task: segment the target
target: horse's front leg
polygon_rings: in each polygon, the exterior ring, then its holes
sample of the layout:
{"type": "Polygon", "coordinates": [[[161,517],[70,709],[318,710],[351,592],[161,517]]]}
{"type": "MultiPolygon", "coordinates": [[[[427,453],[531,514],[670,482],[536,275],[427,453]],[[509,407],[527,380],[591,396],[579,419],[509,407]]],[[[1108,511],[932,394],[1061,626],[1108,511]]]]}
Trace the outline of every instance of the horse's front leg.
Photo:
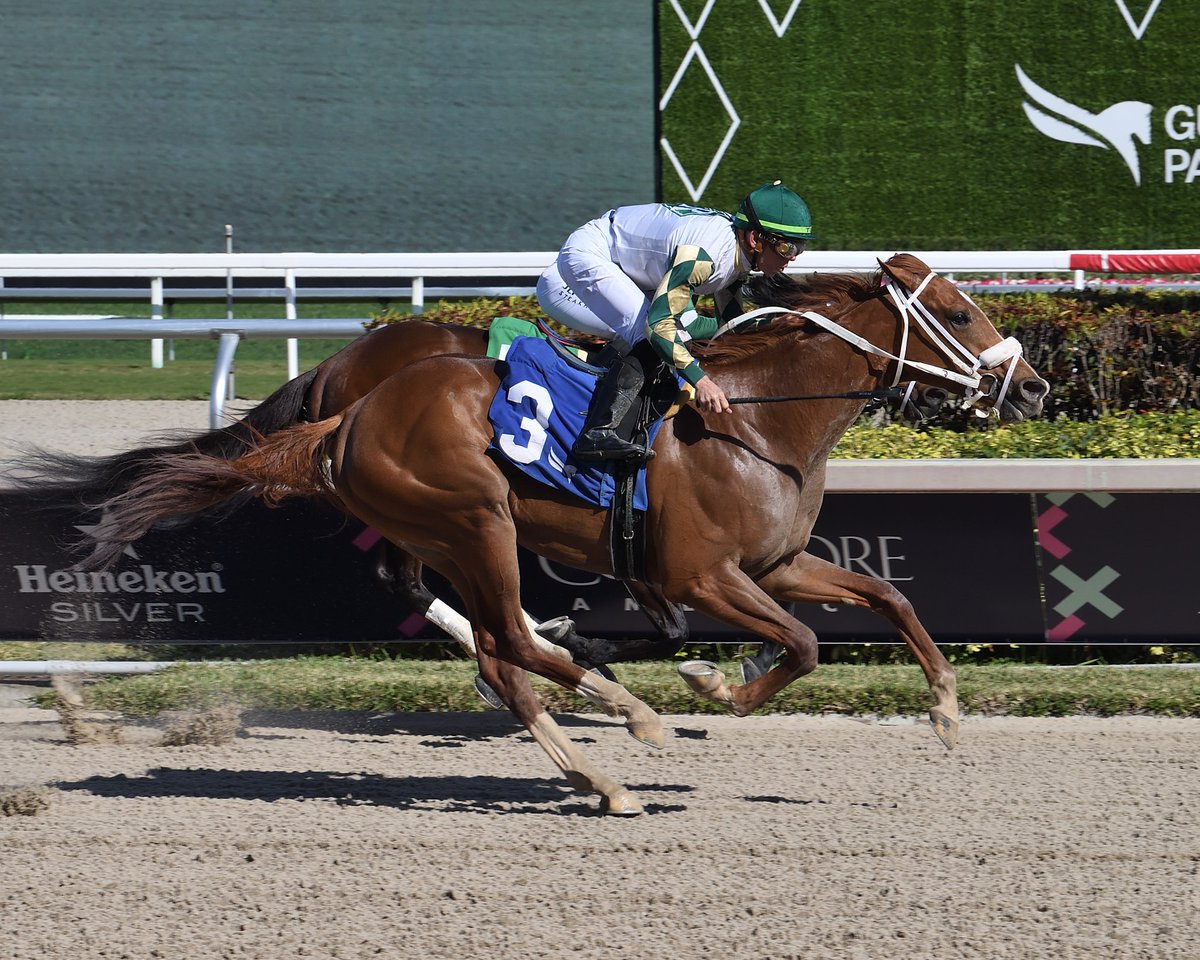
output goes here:
{"type": "Polygon", "coordinates": [[[917,617],[908,599],[887,581],[851,572],[838,565],[806,553],[800,553],[788,564],[778,568],[759,580],[760,587],[781,602],[831,603],[867,607],[889,620],[895,627],[914,654],[924,673],[935,701],[929,712],[930,721],[936,734],[950,749],[957,743],[959,719],[955,672],[917,617]]]}
{"type": "Polygon", "coordinates": [[[728,684],[723,673],[708,661],[689,661],[679,666],[678,672],[694,691],[711,700],[727,705],[735,715],[744,716],[752,712],[797,678],[811,672],[817,664],[817,639],[812,631],[787,613],[737,567],[727,564],[701,575],[694,575],[664,586],[664,592],[675,601],[686,603],[707,615],[781,646],[786,653],[775,667],[752,681],[739,685],[728,684]]]}

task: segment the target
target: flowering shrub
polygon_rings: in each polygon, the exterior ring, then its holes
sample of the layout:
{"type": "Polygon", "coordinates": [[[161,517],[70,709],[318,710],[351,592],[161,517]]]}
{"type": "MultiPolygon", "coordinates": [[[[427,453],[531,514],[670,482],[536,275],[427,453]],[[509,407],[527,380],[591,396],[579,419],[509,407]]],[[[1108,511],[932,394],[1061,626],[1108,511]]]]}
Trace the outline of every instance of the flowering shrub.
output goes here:
{"type": "Polygon", "coordinates": [[[914,430],[910,425],[896,423],[879,426],[861,420],[842,437],[831,456],[846,459],[946,458],[1200,458],[1200,409],[1173,412],[1155,411],[1138,415],[1111,415],[1088,421],[1059,420],[1055,422],[1042,419],[1001,426],[994,420],[978,421],[979,428],[960,430],[933,425],[914,430]]]}
{"type": "MultiPolygon", "coordinates": [[[[1200,293],[1185,291],[1154,291],[1137,288],[1106,288],[1064,293],[1027,292],[1000,294],[977,294],[974,298],[1002,333],[1021,340],[1028,360],[1052,385],[1044,410],[1044,419],[1091,422],[1107,416],[1200,410],[1200,293]]],[[[541,310],[534,296],[437,303],[422,315],[424,319],[486,327],[495,316],[542,317],[541,310]]],[[[987,426],[968,412],[948,408],[936,421],[939,427],[964,432],[987,426]]],[[[410,318],[407,314],[390,311],[372,318],[372,327],[410,318]]],[[[1122,428],[1121,443],[1134,441],[1134,428],[1122,428]]],[[[889,423],[897,416],[886,412],[872,421],[889,423]]],[[[1049,432],[1040,442],[1053,445],[1055,439],[1049,432]]],[[[1083,436],[1073,432],[1071,443],[1081,442],[1083,436]]],[[[1090,453],[1083,456],[1119,455],[1090,453]]]]}
{"type": "MultiPolygon", "coordinates": [[[[1118,289],[1082,291],[1078,294],[1038,294],[982,295],[975,298],[1004,334],[1016,336],[1024,345],[1026,358],[1053,386],[1045,407],[1046,418],[1090,421],[1109,414],[1200,409],[1200,294],[1118,289]]],[[[942,418],[945,424],[966,427],[967,417],[942,418]]]]}

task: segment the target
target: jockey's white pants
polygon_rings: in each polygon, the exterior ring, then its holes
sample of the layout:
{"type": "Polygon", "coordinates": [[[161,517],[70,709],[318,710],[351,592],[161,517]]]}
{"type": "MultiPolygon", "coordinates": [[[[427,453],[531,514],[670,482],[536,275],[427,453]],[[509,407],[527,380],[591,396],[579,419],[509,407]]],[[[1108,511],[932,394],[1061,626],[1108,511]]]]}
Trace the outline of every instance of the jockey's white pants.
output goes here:
{"type": "Polygon", "coordinates": [[[619,338],[627,348],[645,339],[649,298],[612,259],[609,242],[609,222],[607,215],[581,226],[568,237],[557,258],[540,276],[536,290],[540,305],[550,317],[570,328],[607,340],[619,338]]]}

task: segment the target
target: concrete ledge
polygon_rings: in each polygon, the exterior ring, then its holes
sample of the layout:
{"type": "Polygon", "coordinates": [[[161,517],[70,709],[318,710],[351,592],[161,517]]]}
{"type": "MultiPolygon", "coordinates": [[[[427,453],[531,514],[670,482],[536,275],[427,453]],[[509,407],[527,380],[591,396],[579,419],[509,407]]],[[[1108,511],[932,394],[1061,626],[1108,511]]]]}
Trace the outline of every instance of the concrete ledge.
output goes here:
{"type": "Polygon", "coordinates": [[[1040,493],[1063,492],[1191,492],[1200,490],[1200,459],[1021,459],[829,460],[826,491],[836,493],[1021,492],[1040,493]]]}
{"type": "MultiPolygon", "coordinates": [[[[859,460],[831,459],[828,463],[826,490],[831,493],[1026,493],[1087,492],[1129,493],[1138,492],[1200,492],[1200,459],[1125,459],[983,459],[859,460]]],[[[0,470],[19,470],[18,461],[0,459],[0,470]]],[[[0,491],[6,485],[0,475],[0,491]]]]}

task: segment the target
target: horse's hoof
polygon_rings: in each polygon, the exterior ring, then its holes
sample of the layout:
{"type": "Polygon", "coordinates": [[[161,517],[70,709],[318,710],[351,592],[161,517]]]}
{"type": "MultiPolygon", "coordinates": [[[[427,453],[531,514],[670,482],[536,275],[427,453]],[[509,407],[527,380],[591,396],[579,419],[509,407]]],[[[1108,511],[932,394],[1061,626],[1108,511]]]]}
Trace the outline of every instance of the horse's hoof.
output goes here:
{"type": "Polygon", "coordinates": [[[506,705],[494,689],[484,681],[481,675],[476,675],[474,682],[474,686],[477,693],[493,710],[505,709],[506,705]]]}
{"type": "Polygon", "coordinates": [[[953,749],[957,743],[959,724],[957,718],[952,718],[940,709],[935,707],[930,709],[929,715],[930,723],[935,733],[948,749],[953,749]]]}
{"type": "Polygon", "coordinates": [[[571,635],[574,631],[575,624],[573,620],[566,616],[561,616],[540,623],[536,628],[536,632],[547,640],[555,643],[571,635]]]}
{"type": "Polygon", "coordinates": [[[665,733],[660,720],[656,716],[653,721],[627,722],[627,730],[632,737],[640,742],[657,749],[664,749],[666,740],[665,733]]]}
{"type": "Polygon", "coordinates": [[[678,665],[677,671],[682,678],[695,692],[706,695],[713,693],[721,688],[725,680],[724,674],[711,661],[693,660],[684,662],[678,665]]]}
{"type": "Polygon", "coordinates": [[[637,802],[629,791],[623,790],[611,796],[602,797],[600,809],[604,815],[628,817],[637,816],[644,812],[643,807],[637,802]]]}

